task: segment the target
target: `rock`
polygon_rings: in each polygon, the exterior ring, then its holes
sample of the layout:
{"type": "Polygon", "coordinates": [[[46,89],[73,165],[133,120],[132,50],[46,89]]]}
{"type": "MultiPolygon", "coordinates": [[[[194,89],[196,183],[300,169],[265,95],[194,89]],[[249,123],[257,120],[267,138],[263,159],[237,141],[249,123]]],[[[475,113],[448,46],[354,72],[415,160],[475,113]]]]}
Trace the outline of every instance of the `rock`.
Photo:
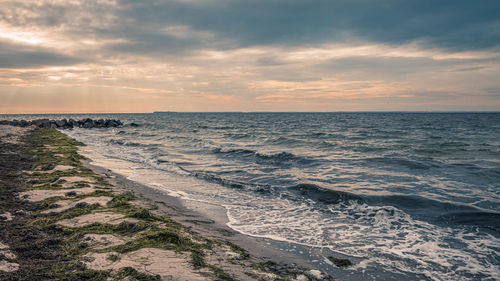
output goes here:
{"type": "Polygon", "coordinates": [[[51,120],[50,123],[50,128],[57,128],[58,127],[55,120],[51,120]]]}
{"type": "Polygon", "coordinates": [[[327,258],[338,267],[344,267],[352,265],[352,262],[350,260],[346,259],[337,258],[332,256],[328,256],[327,258]]]}
{"type": "Polygon", "coordinates": [[[56,166],[55,164],[51,163],[49,164],[48,164],[42,167],[41,170],[44,171],[53,170],[56,166]]]}
{"type": "Polygon", "coordinates": [[[105,127],[105,120],[101,119],[97,120],[97,127],[101,128],[104,127],[105,127]]]}
{"type": "MultiPolygon", "coordinates": [[[[89,118],[78,120],[70,119],[55,120],[43,119],[37,119],[32,121],[20,120],[0,120],[0,125],[7,125],[24,127],[31,126],[35,126],[39,128],[48,128],[67,129],[71,129],[75,127],[86,128],[105,128],[122,126],[123,124],[120,120],[110,119],[105,119],[93,120],[89,118]]],[[[138,125],[132,122],[131,126],[137,127],[138,125]]]]}
{"type": "Polygon", "coordinates": [[[72,127],[78,127],[79,126],[77,121],[72,119],[69,119],[68,123],[72,124],[72,127]]]}
{"type": "Polygon", "coordinates": [[[66,129],[72,129],[74,127],[73,123],[68,121],[64,126],[63,128],[66,129]]]}
{"type": "Polygon", "coordinates": [[[57,126],[58,127],[62,127],[66,126],[67,122],[68,123],[66,119],[61,119],[63,120],[56,120],[55,123],[57,126]]]}
{"type": "Polygon", "coordinates": [[[133,123],[133,122],[129,124],[131,127],[138,127],[139,125],[135,123],[133,123]]]}
{"type": "Polygon", "coordinates": [[[65,196],[70,197],[74,197],[78,195],[75,191],[71,191],[66,193],[65,192],[65,196]]]}
{"type": "Polygon", "coordinates": [[[78,208],[84,208],[88,206],[89,206],[89,204],[85,202],[80,202],[76,204],[75,207],[78,208]]]}
{"type": "Polygon", "coordinates": [[[89,122],[85,122],[82,127],[85,128],[90,128],[94,127],[94,123],[91,121],[87,121],[89,122]]]}
{"type": "Polygon", "coordinates": [[[25,120],[21,120],[20,122],[20,126],[23,127],[27,127],[31,125],[31,124],[32,123],[25,120]]]}
{"type": "Polygon", "coordinates": [[[122,123],[116,120],[112,120],[112,124],[111,122],[112,127],[116,127],[122,125],[122,123]]]}
{"type": "Polygon", "coordinates": [[[36,119],[38,120],[34,120],[33,119],[32,124],[38,127],[43,127],[44,125],[49,123],[49,120],[47,119],[36,119]]]}

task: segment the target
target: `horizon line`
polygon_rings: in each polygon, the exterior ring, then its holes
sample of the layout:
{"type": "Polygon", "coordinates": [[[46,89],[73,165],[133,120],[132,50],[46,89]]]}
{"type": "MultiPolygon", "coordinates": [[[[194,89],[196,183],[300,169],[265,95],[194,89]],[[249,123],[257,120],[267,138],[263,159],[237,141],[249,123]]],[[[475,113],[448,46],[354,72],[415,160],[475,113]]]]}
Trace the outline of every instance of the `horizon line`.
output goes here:
{"type": "Polygon", "coordinates": [[[181,113],[500,113],[500,110],[361,110],[359,111],[164,111],[142,112],[93,112],[73,113],[69,112],[49,113],[0,113],[0,115],[79,115],[116,114],[158,114],[181,113]]]}

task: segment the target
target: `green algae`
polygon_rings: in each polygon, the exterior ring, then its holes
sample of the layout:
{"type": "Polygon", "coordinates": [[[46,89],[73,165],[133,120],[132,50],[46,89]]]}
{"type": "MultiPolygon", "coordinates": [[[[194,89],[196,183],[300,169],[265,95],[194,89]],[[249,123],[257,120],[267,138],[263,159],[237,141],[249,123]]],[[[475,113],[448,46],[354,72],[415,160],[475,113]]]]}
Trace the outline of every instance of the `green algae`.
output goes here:
{"type": "Polygon", "coordinates": [[[125,267],[121,269],[120,269],[117,274],[113,276],[113,280],[123,280],[127,278],[129,279],[127,280],[148,281],[160,281],[161,277],[158,275],[152,275],[144,273],[139,272],[135,269],[131,267],[125,267]]]}
{"type": "Polygon", "coordinates": [[[112,254],[110,254],[105,258],[110,261],[115,262],[120,260],[120,257],[118,255],[112,254]]]}

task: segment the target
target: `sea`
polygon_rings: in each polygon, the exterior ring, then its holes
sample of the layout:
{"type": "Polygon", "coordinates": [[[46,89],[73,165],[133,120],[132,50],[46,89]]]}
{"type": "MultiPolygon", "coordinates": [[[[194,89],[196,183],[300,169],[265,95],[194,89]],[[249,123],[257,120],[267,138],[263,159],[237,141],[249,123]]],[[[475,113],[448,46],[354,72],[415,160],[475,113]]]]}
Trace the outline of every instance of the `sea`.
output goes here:
{"type": "Polygon", "coordinates": [[[69,118],[115,118],[127,124],[134,122],[138,127],[103,128],[63,130],[65,134],[85,143],[91,159],[134,180],[181,199],[187,206],[199,203],[216,205],[226,212],[228,226],[237,232],[274,241],[285,251],[294,252],[307,258],[319,268],[342,280],[500,280],[500,113],[345,112],[331,113],[185,113],[165,112],[148,114],[48,115],[3,115],[0,119],[69,118]],[[350,259],[354,265],[339,269],[329,261],[328,256],[350,259]]]}

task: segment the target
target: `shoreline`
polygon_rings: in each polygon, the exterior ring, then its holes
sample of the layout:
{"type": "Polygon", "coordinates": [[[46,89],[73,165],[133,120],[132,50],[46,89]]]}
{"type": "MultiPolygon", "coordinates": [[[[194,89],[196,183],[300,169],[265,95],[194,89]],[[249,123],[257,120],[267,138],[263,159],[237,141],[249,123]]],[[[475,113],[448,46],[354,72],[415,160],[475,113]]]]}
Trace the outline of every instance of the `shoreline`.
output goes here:
{"type": "Polygon", "coordinates": [[[272,243],[282,243],[302,245],[287,241],[273,240],[269,238],[259,237],[248,235],[234,230],[227,225],[230,221],[223,207],[203,202],[196,202],[203,206],[199,206],[198,210],[194,210],[184,204],[183,199],[172,196],[163,191],[148,186],[128,178],[120,173],[112,171],[106,168],[93,163],[92,159],[85,159],[82,163],[97,174],[105,175],[118,185],[139,195],[139,196],[158,206],[159,210],[169,216],[176,221],[208,237],[219,239],[225,239],[244,248],[252,255],[264,259],[270,259],[276,262],[280,262],[296,264],[303,267],[314,267],[309,262],[297,256],[279,250],[274,247],[270,247],[272,243]],[[210,214],[202,214],[201,211],[209,211],[210,214]],[[212,206],[211,210],[208,210],[208,205],[212,206]]]}
{"type": "MultiPolygon", "coordinates": [[[[55,279],[83,280],[91,277],[95,280],[121,280],[126,278],[146,280],[333,280],[330,276],[317,270],[311,270],[299,265],[289,264],[292,258],[264,247],[248,236],[236,233],[223,224],[208,218],[183,206],[179,199],[135,182],[101,167],[91,164],[89,160],[83,160],[77,149],[80,144],[54,129],[29,129],[22,134],[17,131],[19,141],[12,150],[13,154],[23,151],[34,158],[25,163],[24,169],[11,173],[19,182],[11,196],[17,193],[18,197],[10,199],[30,207],[21,221],[17,211],[2,207],[2,214],[11,214],[0,222],[8,228],[15,223],[48,239],[56,257],[45,262],[43,267],[39,268],[21,253],[22,242],[14,244],[3,236],[1,241],[0,265],[9,264],[9,268],[0,267],[0,276],[10,279],[21,276],[26,280],[39,274],[55,279]],[[281,257],[289,263],[277,262],[271,257],[281,257]]],[[[6,137],[16,137],[16,130],[0,138],[3,147],[6,137]]],[[[30,237],[20,237],[23,242],[30,237]]]]}

